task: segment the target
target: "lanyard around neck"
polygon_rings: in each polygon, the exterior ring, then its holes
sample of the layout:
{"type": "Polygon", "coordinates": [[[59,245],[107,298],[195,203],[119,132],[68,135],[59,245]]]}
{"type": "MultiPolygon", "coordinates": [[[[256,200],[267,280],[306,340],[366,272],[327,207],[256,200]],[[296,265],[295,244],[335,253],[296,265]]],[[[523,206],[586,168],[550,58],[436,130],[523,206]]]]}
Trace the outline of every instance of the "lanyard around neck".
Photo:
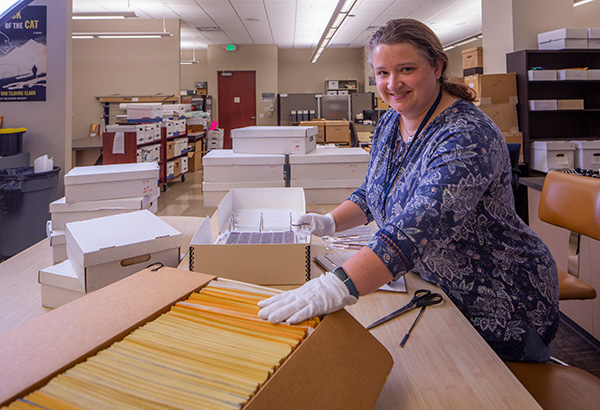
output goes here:
{"type": "MultiPolygon", "coordinates": [[[[437,108],[442,98],[442,90],[441,86],[438,95],[432,106],[431,106],[420,124],[409,145],[408,149],[404,151],[402,160],[395,172],[392,178],[389,178],[389,174],[391,169],[391,164],[394,162],[392,156],[395,151],[396,140],[395,135],[392,139],[388,156],[388,160],[386,174],[386,179],[383,192],[382,209],[384,215],[385,213],[385,207],[390,190],[398,176],[399,172],[402,167],[405,160],[412,147],[413,142],[417,139],[419,135],[426,125],[437,108]]],[[[395,128],[398,134],[399,132],[399,118],[398,124],[395,128]]]]}

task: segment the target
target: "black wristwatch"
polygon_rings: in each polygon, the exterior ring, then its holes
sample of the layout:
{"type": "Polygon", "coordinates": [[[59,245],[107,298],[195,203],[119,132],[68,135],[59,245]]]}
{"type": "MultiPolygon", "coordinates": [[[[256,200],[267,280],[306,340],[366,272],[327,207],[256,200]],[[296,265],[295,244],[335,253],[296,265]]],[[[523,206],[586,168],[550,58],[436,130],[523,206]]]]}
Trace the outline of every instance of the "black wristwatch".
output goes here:
{"type": "Polygon", "coordinates": [[[336,276],[345,284],[349,291],[351,295],[357,298],[358,299],[359,298],[359,294],[352,280],[348,276],[344,269],[340,266],[339,266],[331,272],[336,276]]]}

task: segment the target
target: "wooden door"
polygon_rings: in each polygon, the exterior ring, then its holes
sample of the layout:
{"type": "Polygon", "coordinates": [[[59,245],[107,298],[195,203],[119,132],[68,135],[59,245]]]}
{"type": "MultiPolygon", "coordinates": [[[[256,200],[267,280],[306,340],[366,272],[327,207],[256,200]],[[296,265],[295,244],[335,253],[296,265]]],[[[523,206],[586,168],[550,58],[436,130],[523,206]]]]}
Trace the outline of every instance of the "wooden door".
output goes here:
{"type": "Polygon", "coordinates": [[[230,134],[231,129],[256,125],[256,94],[255,71],[218,71],[218,114],[219,128],[224,129],[224,148],[229,150],[232,146],[230,134]]]}

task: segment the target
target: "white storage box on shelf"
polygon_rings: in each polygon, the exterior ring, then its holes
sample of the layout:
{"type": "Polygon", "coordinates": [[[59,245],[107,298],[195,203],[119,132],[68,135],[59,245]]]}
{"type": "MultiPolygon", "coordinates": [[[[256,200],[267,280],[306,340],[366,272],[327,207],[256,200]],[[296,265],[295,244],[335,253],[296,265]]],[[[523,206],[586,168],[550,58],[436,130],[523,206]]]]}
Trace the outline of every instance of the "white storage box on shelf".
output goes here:
{"type": "Polygon", "coordinates": [[[57,264],[64,261],[68,258],[66,251],[66,238],[64,229],[62,230],[54,229],[52,225],[52,221],[47,221],[46,229],[47,237],[50,243],[53,260],[53,264],[57,264]]]}
{"type": "Polygon", "coordinates": [[[363,178],[351,179],[329,179],[291,180],[291,186],[304,188],[306,199],[306,203],[310,205],[335,205],[339,204],[348,198],[364,181],[364,175],[363,178]]]}
{"type": "Polygon", "coordinates": [[[298,154],[290,155],[289,159],[291,180],[320,180],[324,178],[329,179],[357,179],[364,178],[368,167],[369,155],[363,148],[328,148],[319,146],[314,150],[306,154],[298,154]]]}
{"type": "Polygon", "coordinates": [[[42,306],[49,308],[56,308],[72,301],[86,294],[83,287],[78,278],[76,273],[68,259],[58,264],[40,270],[38,274],[38,281],[41,285],[41,294],[42,306]]]}
{"type": "Polygon", "coordinates": [[[316,126],[307,127],[295,126],[250,126],[231,130],[231,136],[233,143],[233,151],[237,153],[260,154],[304,154],[310,152],[316,148],[316,144],[318,129],[316,126]]]}
{"type": "Polygon", "coordinates": [[[310,236],[295,234],[290,224],[305,212],[304,191],[300,188],[263,188],[261,189],[234,189],[227,194],[218,206],[218,232],[211,232],[211,218],[205,219],[192,239],[189,252],[190,270],[210,274],[217,274],[221,277],[265,285],[300,285],[310,279],[310,236]]]}
{"type": "Polygon", "coordinates": [[[131,132],[136,133],[136,138],[137,144],[142,144],[150,141],[147,136],[147,132],[145,124],[132,124],[128,125],[106,125],[106,131],[109,132],[120,133],[131,132]]]}
{"type": "Polygon", "coordinates": [[[532,153],[531,157],[532,159],[531,168],[539,171],[546,172],[559,169],[570,169],[574,168],[574,162],[575,144],[570,141],[534,141],[531,145],[532,153]]]}
{"type": "Polygon", "coordinates": [[[600,28],[589,28],[588,31],[588,48],[593,49],[599,49],[600,47],[600,28]]]}
{"type": "Polygon", "coordinates": [[[587,79],[590,80],[600,80],[600,69],[588,69],[587,72],[587,79]]]}
{"type": "Polygon", "coordinates": [[[545,49],[583,49],[588,48],[588,28],[561,28],[563,29],[554,30],[538,34],[538,47],[540,50],[545,49]]]}
{"type": "Polygon", "coordinates": [[[153,120],[160,121],[162,118],[162,103],[122,103],[119,108],[126,110],[128,120],[153,120]]]}
{"type": "Polygon", "coordinates": [[[159,165],[155,162],[103,165],[78,167],[73,168],[64,176],[65,196],[67,202],[91,201],[109,199],[133,197],[159,194],[158,182],[159,178],[159,165]]]}
{"type": "Polygon", "coordinates": [[[531,81],[552,81],[557,80],[557,71],[555,70],[548,70],[542,69],[540,70],[528,70],[528,79],[531,81]]]}
{"type": "Polygon", "coordinates": [[[66,223],[85,220],[112,215],[146,209],[150,210],[155,209],[154,204],[158,200],[159,194],[155,195],[95,201],[88,201],[67,203],[65,196],[49,204],[49,208],[51,215],[52,227],[55,229],[64,230],[66,223]]]}
{"type": "Polygon", "coordinates": [[[529,100],[529,109],[532,111],[552,111],[558,109],[558,100],[554,99],[545,99],[541,100],[529,100]]]}
{"type": "Polygon", "coordinates": [[[115,215],[83,221],[74,222],[66,224],[66,231],[67,255],[85,291],[89,292],[100,288],[132,274],[154,263],[161,262],[166,266],[177,267],[179,262],[182,234],[147,210],[143,210],[124,214],[115,215]]]}
{"type": "Polygon", "coordinates": [[[202,188],[204,200],[204,207],[217,207],[221,202],[229,191],[233,189],[246,188],[281,188],[285,187],[285,181],[282,179],[278,181],[275,180],[271,181],[244,181],[210,182],[204,181],[202,184],[202,188]]]}
{"type": "Polygon", "coordinates": [[[202,159],[203,175],[204,181],[209,182],[279,181],[284,181],[284,171],[285,155],[261,154],[246,154],[236,153],[231,150],[212,150],[205,155],[202,159]]]}
{"type": "Polygon", "coordinates": [[[561,70],[557,70],[557,80],[587,80],[587,69],[563,69],[561,70]]]}
{"type": "Polygon", "coordinates": [[[575,145],[575,158],[574,162],[576,168],[589,169],[596,171],[600,170],[600,140],[589,140],[587,141],[572,141],[575,145]]]}

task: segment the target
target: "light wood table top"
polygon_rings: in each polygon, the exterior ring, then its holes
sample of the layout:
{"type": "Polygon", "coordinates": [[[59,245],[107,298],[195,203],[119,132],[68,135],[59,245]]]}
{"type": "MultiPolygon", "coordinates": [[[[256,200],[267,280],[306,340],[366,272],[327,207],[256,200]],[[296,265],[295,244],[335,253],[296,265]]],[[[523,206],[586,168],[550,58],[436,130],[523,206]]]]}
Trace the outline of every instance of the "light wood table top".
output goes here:
{"type": "MultiPolygon", "coordinates": [[[[38,282],[38,271],[53,264],[50,245],[48,240],[44,239],[5,261],[0,264],[0,332],[17,325],[51,310],[42,306],[41,297],[41,286],[38,282]]],[[[183,234],[183,238],[181,252],[186,254],[192,237],[204,218],[200,217],[166,216],[161,218],[183,234]]],[[[188,269],[185,259],[178,266],[183,269],[188,269]]]]}

